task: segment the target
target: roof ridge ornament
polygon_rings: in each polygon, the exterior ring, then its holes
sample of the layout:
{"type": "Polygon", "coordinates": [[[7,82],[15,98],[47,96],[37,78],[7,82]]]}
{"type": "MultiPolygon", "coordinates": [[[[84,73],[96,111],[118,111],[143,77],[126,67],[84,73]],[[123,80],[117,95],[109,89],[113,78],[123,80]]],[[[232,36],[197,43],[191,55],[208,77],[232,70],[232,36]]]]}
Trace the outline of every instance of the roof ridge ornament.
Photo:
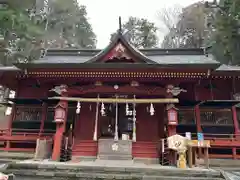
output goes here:
{"type": "Polygon", "coordinates": [[[122,25],[121,16],[119,16],[119,27],[118,32],[121,33],[122,33],[122,25]]]}

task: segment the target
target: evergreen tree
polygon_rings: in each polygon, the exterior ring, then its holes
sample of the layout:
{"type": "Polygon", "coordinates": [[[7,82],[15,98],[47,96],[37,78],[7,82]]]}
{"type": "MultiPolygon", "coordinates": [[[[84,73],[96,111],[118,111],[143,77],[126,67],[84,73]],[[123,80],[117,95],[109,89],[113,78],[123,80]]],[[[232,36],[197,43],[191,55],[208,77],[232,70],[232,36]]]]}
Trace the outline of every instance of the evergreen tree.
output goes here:
{"type": "Polygon", "coordinates": [[[213,53],[216,57],[216,59],[223,63],[227,64],[236,65],[240,65],[240,1],[238,0],[221,0],[218,5],[218,10],[215,21],[215,32],[213,38],[212,49],[213,53]]]}
{"type": "Polygon", "coordinates": [[[76,0],[58,0],[56,1],[49,1],[49,12],[47,16],[48,18],[48,28],[47,32],[46,39],[48,39],[48,47],[53,48],[61,47],[64,48],[74,47],[75,48],[96,48],[96,36],[93,31],[91,25],[88,21],[86,7],[84,6],[80,6],[76,0]]]}
{"type": "MultiPolygon", "coordinates": [[[[122,27],[125,38],[134,46],[137,48],[150,48],[157,47],[158,43],[158,40],[156,32],[157,32],[157,28],[154,23],[149,22],[147,19],[133,17],[129,17],[128,21],[122,25],[124,26],[122,27]]],[[[113,39],[116,34],[117,33],[113,33],[112,35],[111,33],[111,40],[113,39]]]]}
{"type": "Polygon", "coordinates": [[[35,15],[32,13],[35,8],[35,2],[37,1],[31,0],[24,0],[20,3],[19,1],[9,0],[5,5],[1,7],[0,12],[0,38],[1,36],[0,42],[1,54],[0,52],[1,60],[1,65],[9,65],[15,61],[29,61],[34,58],[31,55],[31,50],[36,49],[36,45],[41,45],[41,40],[37,39],[42,36],[43,29],[41,23],[35,19],[35,15]]]}

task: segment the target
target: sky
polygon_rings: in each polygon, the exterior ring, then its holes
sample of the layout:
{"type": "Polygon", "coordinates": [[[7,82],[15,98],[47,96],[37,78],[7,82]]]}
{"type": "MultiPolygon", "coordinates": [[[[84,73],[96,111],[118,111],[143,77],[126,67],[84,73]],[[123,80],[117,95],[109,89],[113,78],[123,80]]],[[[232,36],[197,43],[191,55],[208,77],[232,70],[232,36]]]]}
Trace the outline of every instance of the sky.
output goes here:
{"type": "MultiPolygon", "coordinates": [[[[107,46],[110,38],[110,34],[117,31],[119,25],[118,22],[118,17],[121,16],[123,24],[127,20],[129,16],[133,16],[142,18],[146,18],[150,21],[155,23],[157,27],[161,27],[161,21],[159,20],[158,13],[162,8],[168,7],[179,6],[184,7],[200,0],[79,0],[80,5],[84,5],[87,7],[88,19],[92,26],[94,31],[97,36],[97,48],[103,48],[107,46]]],[[[160,41],[164,37],[164,32],[159,31],[158,33],[160,41]]]]}

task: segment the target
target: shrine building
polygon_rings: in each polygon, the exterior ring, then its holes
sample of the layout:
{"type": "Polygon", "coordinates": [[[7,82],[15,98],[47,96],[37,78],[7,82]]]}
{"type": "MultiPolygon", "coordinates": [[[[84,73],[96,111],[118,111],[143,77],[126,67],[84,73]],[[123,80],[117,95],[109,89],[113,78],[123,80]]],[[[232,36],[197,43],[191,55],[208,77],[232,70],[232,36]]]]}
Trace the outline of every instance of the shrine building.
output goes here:
{"type": "Polygon", "coordinates": [[[46,139],[52,142],[51,153],[51,159],[58,161],[61,156],[62,150],[66,145],[71,151],[71,159],[122,159],[145,160],[157,163],[162,154],[160,148],[161,140],[175,134],[185,135],[186,132],[190,132],[193,140],[197,138],[197,133],[203,133],[204,139],[210,140],[211,146],[209,153],[211,158],[240,158],[240,132],[239,125],[240,115],[238,107],[240,96],[240,67],[222,65],[214,59],[207,49],[137,49],[130,44],[119,30],[113,41],[104,49],[49,49],[43,57],[27,63],[16,63],[10,67],[0,67],[0,83],[14,91],[16,97],[7,99],[12,109],[7,128],[1,129],[0,137],[1,145],[0,150],[12,152],[35,152],[37,139],[46,139]]]}

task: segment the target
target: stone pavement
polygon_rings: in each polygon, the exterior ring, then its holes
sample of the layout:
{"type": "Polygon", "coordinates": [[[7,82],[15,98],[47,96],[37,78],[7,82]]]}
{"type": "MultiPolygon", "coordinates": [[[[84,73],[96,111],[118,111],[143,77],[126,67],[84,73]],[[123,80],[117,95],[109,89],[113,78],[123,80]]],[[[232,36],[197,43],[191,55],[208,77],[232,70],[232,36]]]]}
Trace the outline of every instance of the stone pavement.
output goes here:
{"type": "MultiPolygon", "coordinates": [[[[60,166],[73,167],[81,167],[85,166],[94,167],[110,167],[129,168],[134,168],[153,169],[167,169],[167,170],[171,169],[175,170],[173,169],[179,170],[179,169],[173,166],[163,166],[159,164],[148,164],[137,162],[132,161],[134,160],[122,160],[118,161],[112,160],[98,160],[98,159],[94,161],[90,161],[70,162],[55,162],[48,160],[38,161],[32,160],[28,160],[20,161],[17,163],[22,164],[29,164],[48,165],[60,166]]],[[[200,167],[196,167],[192,168],[187,168],[187,170],[192,171],[190,170],[196,171],[194,170],[203,171],[214,171],[214,170],[202,168],[200,167]]]]}
{"type": "Polygon", "coordinates": [[[229,173],[231,172],[226,172],[226,174],[229,179],[227,180],[240,180],[240,174],[234,173],[236,172],[233,172],[229,173]]]}
{"type": "Polygon", "coordinates": [[[224,180],[224,179],[220,171],[209,169],[198,168],[186,169],[179,169],[175,167],[169,167],[158,165],[149,165],[141,163],[135,163],[130,160],[123,161],[103,160],[75,162],[53,162],[46,160],[42,161],[26,160],[23,161],[17,162],[9,164],[3,171],[5,173],[12,173],[16,175],[17,179],[31,179],[29,178],[40,179],[45,178],[46,180],[55,179],[59,179],[86,180],[86,179],[91,180],[118,180],[122,179],[129,180],[224,180]]]}

